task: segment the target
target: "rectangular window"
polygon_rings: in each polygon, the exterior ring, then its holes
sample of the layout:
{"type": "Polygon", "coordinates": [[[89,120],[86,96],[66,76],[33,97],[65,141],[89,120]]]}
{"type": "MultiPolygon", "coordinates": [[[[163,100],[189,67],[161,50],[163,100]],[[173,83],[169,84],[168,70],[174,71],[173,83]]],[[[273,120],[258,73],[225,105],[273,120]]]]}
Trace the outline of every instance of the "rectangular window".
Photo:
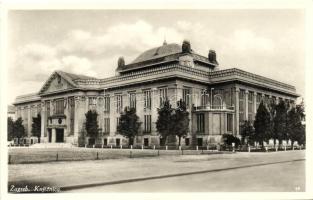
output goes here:
{"type": "Polygon", "coordinates": [[[64,114],[64,99],[58,99],[60,100],[56,100],[55,103],[56,107],[55,111],[56,113],[54,114],[64,114]]]}
{"type": "Polygon", "coordinates": [[[110,96],[108,95],[107,94],[104,98],[104,112],[110,112],[110,96]]]}
{"type": "Polygon", "coordinates": [[[167,97],[168,93],[168,88],[161,88],[159,89],[160,101],[160,108],[162,106],[165,101],[166,101],[168,96],[167,97]]]}
{"type": "Polygon", "coordinates": [[[144,108],[147,109],[151,109],[151,90],[145,90],[144,93],[144,108]]]}
{"type": "Polygon", "coordinates": [[[253,113],[253,92],[249,92],[248,95],[248,120],[251,121],[252,121],[253,113]]]}
{"type": "Polygon", "coordinates": [[[188,146],[190,145],[190,139],[189,138],[185,138],[185,145],[188,146]]]}
{"type": "Polygon", "coordinates": [[[147,133],[151,133],[151,115],[144,115],[144,132],[147,133]]]}
{"type": "Polygon", "coordinates": [[[204,133],[205,129],[204,116],[204,114],[202,113],[198,114],[197,115],[197,132],[200,133],[204,133]]]}
{"type": "Polygon", "coordinates": [[[129,93],[129,107],[132,108],[136,108],[136,93],[132,92],[134,93],[129,93]]]}
{"type": "Polygon", "coordinates": [[[227,130],[228,132],[232,132],[233,130],[233,114],[227,114],[227,130]]]}
{"type": "Polygon", "coordinates": [[[256,102],[256,108],[257,110],[262,100],[262,96],[259,92],[257,95],[256,102]]]}
{"type": "Polygon", "coordinates": [[[245,122],[244,121],[244,117],[245,101],[245,92],[244,90],[240,90],[239,95],[239,123],[245,122]]]}
{"type": "Polygon", "coordinates": [[[117,117],[116,120],[116,127],[118,127],[120,122],[120,117],[117,117]]]}
{"type": "Polygon", "coordinates": [[[190,89],[189,88],[185,88],[182,90],[183,94],[183,99],[182,100],[186,103],[186,107],[189,108],[190,100],[191,96],[190,98],[190,89]]]}
{"type": "Polygon", "coordinates": [[[110,133],[110,118],[104,118],[104,133],[110,133]]]}
{"type": "Polygon", "coordinates": [[[119,94],[117,95],[116,96],[116,106],[117,104],[116,108],[116,112],[120,113],[122,110],[123,104],[122,100],[123,102],[122,96],[123,95],[119,94]]]}
{"type": "Polygon", "coordinates": [[[209,95],[206,90],[207,89],[202,89],[201,92],[200,96],[201,94],[201,106],[206,106],[208,103],[209,99],[209,95]]]}
{"type": "Polygon", "coordinates": [[[89,97],[88,100],[88,109],[91,110],[95,110],[96,109],[96,105],[97,99],[96,97],[89,97]]]}

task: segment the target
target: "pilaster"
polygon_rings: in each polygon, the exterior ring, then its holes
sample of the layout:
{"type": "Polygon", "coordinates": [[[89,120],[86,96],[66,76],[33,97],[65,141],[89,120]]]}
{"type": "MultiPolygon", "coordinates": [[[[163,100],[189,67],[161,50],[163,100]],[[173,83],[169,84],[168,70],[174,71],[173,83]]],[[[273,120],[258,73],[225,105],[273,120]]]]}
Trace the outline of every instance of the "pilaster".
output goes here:
{"type": "Polygon", "coordinates": [[[237,87],[235,87],[235,119],[236,129],[235,131],[236,135],[239,135],[239,95],[240,89],[237,87]]]}
{"type": "Polygon", "coordinates": [[[247,90],[245,90],[245,102],[244,109],[245,107],[244,112],[244,119],[247,120],[248,120],[248,101],[249,91],[247,90]]]}

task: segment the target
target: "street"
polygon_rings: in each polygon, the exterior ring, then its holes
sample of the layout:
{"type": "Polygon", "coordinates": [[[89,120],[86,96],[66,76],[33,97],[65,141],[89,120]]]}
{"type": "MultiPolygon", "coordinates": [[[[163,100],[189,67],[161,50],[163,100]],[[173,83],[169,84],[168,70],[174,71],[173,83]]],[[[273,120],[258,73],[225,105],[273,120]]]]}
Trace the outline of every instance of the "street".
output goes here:
{"type": "Polygon", "coordinates": [[[15,164],[9,165],[9,185],[22,183],[29,184],[51,185],[60,187],[62,192],[214,192],[220,192],[224,191],[235,192],[280,192],[284,191],[288,192],[305,191],[305,151],[294,151],[263,153],[245,153],[202,155],[178,155],[158,157],[115,159],[62,162],[39,163],[33,164],[15,164]]]}

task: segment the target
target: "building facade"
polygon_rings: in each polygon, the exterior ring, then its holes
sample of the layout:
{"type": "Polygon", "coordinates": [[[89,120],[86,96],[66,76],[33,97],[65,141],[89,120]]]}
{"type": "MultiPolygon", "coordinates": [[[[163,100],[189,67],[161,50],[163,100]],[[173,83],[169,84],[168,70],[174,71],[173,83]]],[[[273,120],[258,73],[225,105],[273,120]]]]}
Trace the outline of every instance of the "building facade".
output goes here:
{"type": "Polygon", "coordinates": [[[189,41],[184,41],[182,45],[165,43],[161,46],[145,51],[132,62],[127,65],[122,57],[117,61],[116,75],[113,77],[101,79],[59,71],[55,71],[43,85],[38,93],[17,97],[14,104],[16,117],[22,117],[28,135],[31,139],[31,129],[32,117],[36,117],[40,112],[42,121],[41,142],[48,143],[70,143],[76,145],[89,143],[84,126],[85,120],[85,113],[89,110],[96,110],[98,114],[99,133],[100,137],[94,142],[98,144],[117,146],[128,144],[127,139],[117,132],[120,114],[126,106],[136,108],[136,112],[140,119],[141,125],[139,135],[135,138],[134,145],[157,146],[163,143],[157,131],[156,124],[158,116],[157,110],[167,98],[174,108],[180,99],[186,102],[190,116],[190,129],[187,137],[182,139],[182,145],[189,146],[213,144],[220,143],[222,135],[226,133],[240,137],[240,125],[246,120],[253,121],[258,107],[261,101],[266,103],[283,101],[294,103],[297,97],[295,87],[284,83],[235,68],[223,70],[218,64],[215,51],[210,50],[207,56],[198,55],[192,48],[189,41]]]}

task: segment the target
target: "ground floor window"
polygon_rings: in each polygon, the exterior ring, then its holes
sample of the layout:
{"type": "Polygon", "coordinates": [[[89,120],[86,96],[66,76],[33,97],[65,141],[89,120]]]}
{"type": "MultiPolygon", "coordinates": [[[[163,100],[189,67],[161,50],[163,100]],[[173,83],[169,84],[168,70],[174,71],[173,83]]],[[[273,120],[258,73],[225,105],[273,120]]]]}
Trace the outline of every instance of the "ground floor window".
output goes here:
{"type": "Polygon", "coordinates": [[[185,138],[185,145],[188,146],[190,145],[190,139],[189,138],[185,138]]]}
{"type": "Polygon", "coordinates": [[[120,139],[118,137],[116,140],[116,146],[120,146],[120,139]]]}
{"type": "Polygon", "coordinates": [[[104,133],[109,133],[110,131],[110,118],[104,118],[104,133]]]}
{"type": "Polygon", "coordinates": [[[205,128],[204,115],[203,113],[199,113],[201,114],[197,114],[197,132],[200,133],[204,133],[205,128]]]}
{"type": "Polygon", "coordinates": [[[227,130],[228,132],[232,132],[233,130],[233,114],[227,114],[227,130]]]}
{"type": "Polygon", "coordinates": [[[151,133],[151,115],[144,115],[144,132],[147,133],[151,133]]]}
{"type": "Polygon", "coordinates": [[[108,144],[108,142],[107,138],[104,138],[104,143],[103,141],[104,146],[107,146],[108,144]]]}

